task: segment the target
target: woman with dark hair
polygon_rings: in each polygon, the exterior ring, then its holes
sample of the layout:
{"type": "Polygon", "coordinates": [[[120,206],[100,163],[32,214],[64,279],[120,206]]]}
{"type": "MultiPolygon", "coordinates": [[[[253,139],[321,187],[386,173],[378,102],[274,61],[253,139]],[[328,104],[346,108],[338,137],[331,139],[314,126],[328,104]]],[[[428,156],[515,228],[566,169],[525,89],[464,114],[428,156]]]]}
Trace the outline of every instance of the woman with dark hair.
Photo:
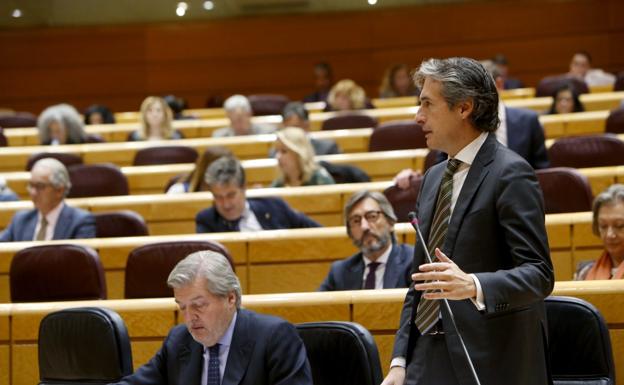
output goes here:
{"type": "Polygon", "coordinates": [[[174,184],[167,189],[167,194],[175,194],[191,192],[207,191],[207,186],[204,181],[204,177],[206,170],[212,162],[221,157],[228,156],[233,156],[232,152],[228,149],[224,147],[208,147],[196,161],[195,168],[190,173],[183,176],[179,179],[181,181],[174,184]]]}
{"type": "Polygon", "coordinates": [[[87,108],[84,113],[84,123],[88,125],[97,124],[112,124],[116,123],[115,118],[113,114],[109,108],[103,105],[94,104],[87,108]]]}
{"type": "Polygon", "coordinates": [[[569,83],[565,83],[556,89],[553,95],[553,101],[547,114],[561,114],[566,113],[581,112],[585,110],[574,87],[569,83]]]}

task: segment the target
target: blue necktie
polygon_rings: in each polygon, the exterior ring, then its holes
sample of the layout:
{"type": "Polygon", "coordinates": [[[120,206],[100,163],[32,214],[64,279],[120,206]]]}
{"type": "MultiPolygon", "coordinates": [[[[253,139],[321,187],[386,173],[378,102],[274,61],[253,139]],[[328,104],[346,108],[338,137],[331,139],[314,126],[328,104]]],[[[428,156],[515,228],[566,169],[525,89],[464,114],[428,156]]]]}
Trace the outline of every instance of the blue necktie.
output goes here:
{"type": "Polygon", "coordinates": [[[220,371],[219,352],[219,348],[220,344],[218,343],[208,348],[209,352],[209,356],[207,378],[207,385],[220,385],[221,381],[220,380],[220,371]]]}

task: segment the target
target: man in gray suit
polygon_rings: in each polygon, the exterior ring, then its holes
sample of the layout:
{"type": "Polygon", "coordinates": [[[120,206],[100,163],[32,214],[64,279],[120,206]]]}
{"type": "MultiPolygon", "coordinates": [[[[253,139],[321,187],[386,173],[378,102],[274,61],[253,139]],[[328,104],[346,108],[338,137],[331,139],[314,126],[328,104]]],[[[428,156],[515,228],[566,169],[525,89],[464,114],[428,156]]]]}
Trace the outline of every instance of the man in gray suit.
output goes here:
{"type": "Polygon", "coordinates": [[[28,189],[30,196],[35,208],[31,210],[23,211],[16,213],[7,229],[0,234],[0,242],[67,239],[88,238],[94,238],[96,234],[95,220],[92,214],[86,211],[68,206],[64,203],[64,199],[71,187],[68,171],[62,163],[52,158],[43,158],[35,163],[32,169],[28,189]]]}
{"type": "Polygon", "coordinates": [[[393,227],[396,222],[396,217],[390,203],[382,193],[363,190],[353,195],[346,204],[344,214],[348,236],[361,251],[347,259],[334,262],[327,277],[320,287],[319,291],[397,288],[408,287],[411,282],[410,276],[413,253],[413,249],[410,245],[397,244],[394,234],[393,227]]]}
{"type": "Polygon", "coordinates": [[[425,133],[428,147],[449,154],[449,159],[430,168],[424,175],[416,209],[424,240],[434,261],[427,263],[423,246],[416,247],[412,278],[415,282],[407,292],[393,351],[391,369],[382,385],[423,384],[476,384],[446,307],[438,300],[447,299],[481,384],[525,385],[550,383],[546,346],[546,321],[543,299],[552,292],[554,277],[545,228],[542,195],[532,167],[520,156],[498,142],[494,133],[499,124],[497,91],[492,77],[480,63],[468,58],[452,58],[443,60],[431,59],[422,63],[414,78],[421,92],[421,106],[415,118],[425,133]]]}

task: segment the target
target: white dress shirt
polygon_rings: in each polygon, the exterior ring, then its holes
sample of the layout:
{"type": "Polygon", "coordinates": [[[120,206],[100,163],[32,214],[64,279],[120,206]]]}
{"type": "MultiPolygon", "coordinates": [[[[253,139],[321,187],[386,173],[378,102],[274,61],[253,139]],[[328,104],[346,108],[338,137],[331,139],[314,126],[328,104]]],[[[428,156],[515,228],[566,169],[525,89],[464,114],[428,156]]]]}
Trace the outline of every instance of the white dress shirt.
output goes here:
{"type": "Polygon", "coordinates": [[[238,225],[241,232],[245,232],[258,231],[262,230],[262,227],[252,210],[250,209],[250,205],[247,200],[245,203],[245,208],[239,221],[238,225]]]}
{"type": "MultiPolygon", "coordinates": [[[[225,333],[218,342],[220,344],[219,349],[219,366],[221,384],[223,382],[224,374],[228,356],[231,344],[233,333],[236,322],[237,316],[237,312],[235,312],[231,322],[227,329],[225,333]]],[[[207,383],[208,366],[210,355],[208,348],[204,346],[203,360],[203,365],[201,381],[202,385],[207,383]]]]}
{"type": "MultiPolygon", "coordinates": [[[[392,242],[390,242],[388,246],[381,256],[375,261],[381,264],[376,267],[375,273],[375,289],[383,289],[383,280],[387,263],[390,253],[392,249],[392,242]]],[[[369,263],[374,262],[368,258],[363,255],[363,259],[365,266],[363,277],[362,281],[364,286],[367,276],[370,269],[369,267],[369,263]]]]}
{"type": "MultiPolygon", "coordinates": [[[[54,233],[55,228],[59,217],[64,205],[62,201],[46,215],[47,225],[46,231],[45,235],[44,240],[48,241],[53,239],[54,233]]],[[[42,216],[41,212],[38,212],[38,220],[33,236],[33,240],[36,240],[37,235],[41,227],[42,216]]]]}
{"type": "Polygon", "coordinates": [[[498,113],[500,124],[496,132],[496,136],[498,141],[505,146],[508,147],[507,127],[506,120],[506,113],[505,106],[500,98],[499,100],[498,109],[498,113]]]}

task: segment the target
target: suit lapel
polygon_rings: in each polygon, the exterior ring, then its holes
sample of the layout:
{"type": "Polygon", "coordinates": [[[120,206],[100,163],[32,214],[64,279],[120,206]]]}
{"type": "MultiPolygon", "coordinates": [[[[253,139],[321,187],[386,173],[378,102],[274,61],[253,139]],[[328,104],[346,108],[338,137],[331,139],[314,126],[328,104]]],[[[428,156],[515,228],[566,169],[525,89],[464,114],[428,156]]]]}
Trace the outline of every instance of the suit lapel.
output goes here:
{"type": "Polygon", "coordinates": [[[64,239],[68,238],[67,231],[70,229],[69,224],[71,223],[70,219],[71,213],[66,204],[63,204],[63,207],[61,211],[57,220],[52,239],[64,239]]]}
{"type": "Polygon", "coordinates": [[[236,324],[234,330],[231,344],[228,356],[222,385],[238,385],[243,377],[247,370],[255,342],[250,336],[251,332],[249,322],[250,313],[243,310],[239,310],[237,316],[236,324]]]}
{"type": "Polygon", "coordinates": [[[391,252],[388,258],[383,279],[383,288],[393,288],[398,287],[398,281],[400,274],[398,268],[400,264],[399,257],[399,249],[393,242],[391,252]]]}
{"type": "Polygon", "coordinates": [[[489,166],[493,159],[496,149],[498,143],[494,134],[490,133],[482,146],[469,170],[451,217],[443,249],[447,255],[453,255],[454,248],[457,234],[460,228],[466,213],[479,187],[489,171],[489,166]]]}
{"type": "Polygon", "coordinates": [[[347,268],[347,274],[345,274],[345,290],[357,290],[362,289],[363,285],[364,263],[362,253],[358,253],[356,258],[353,259],[353,263],[350,263],[347,268]]]}
{"type": "Polygon", "coordinates": [[[203,346],[190,338],[190,342],[179,351],[178,355],[179,369],[180,367],[179,382],[180,384],[201,385],[201,381],[203,366],[203,346]]]}
{"type": "Polygon", "coordinates": [[[26,221],[25,221],[22,234],[16,233],[16,240],[27,241],[32,241],[34,238],[35,229],[37,224],[38,218],[38,213],[36,209],[31,212],[26,221]]]}
{"type": "MultiPolygon", "coordinates": [[[[425,242],[428,242],[430,228],[433,217],[438,194],[439,192],[441,179],[446,168],[446,162],[442,162],[432,167],[427,175],[427,181],[423,185],[422,190],[419,196],[418,208],[417,215],[420,228],[425,242]]],[[[426,259],[421,250],[423,249],[418,245],[418,255],[422,255],[422,261],[416,261],[415,259],[414,263],[419,265],[425,261],[426,259]]]]}

